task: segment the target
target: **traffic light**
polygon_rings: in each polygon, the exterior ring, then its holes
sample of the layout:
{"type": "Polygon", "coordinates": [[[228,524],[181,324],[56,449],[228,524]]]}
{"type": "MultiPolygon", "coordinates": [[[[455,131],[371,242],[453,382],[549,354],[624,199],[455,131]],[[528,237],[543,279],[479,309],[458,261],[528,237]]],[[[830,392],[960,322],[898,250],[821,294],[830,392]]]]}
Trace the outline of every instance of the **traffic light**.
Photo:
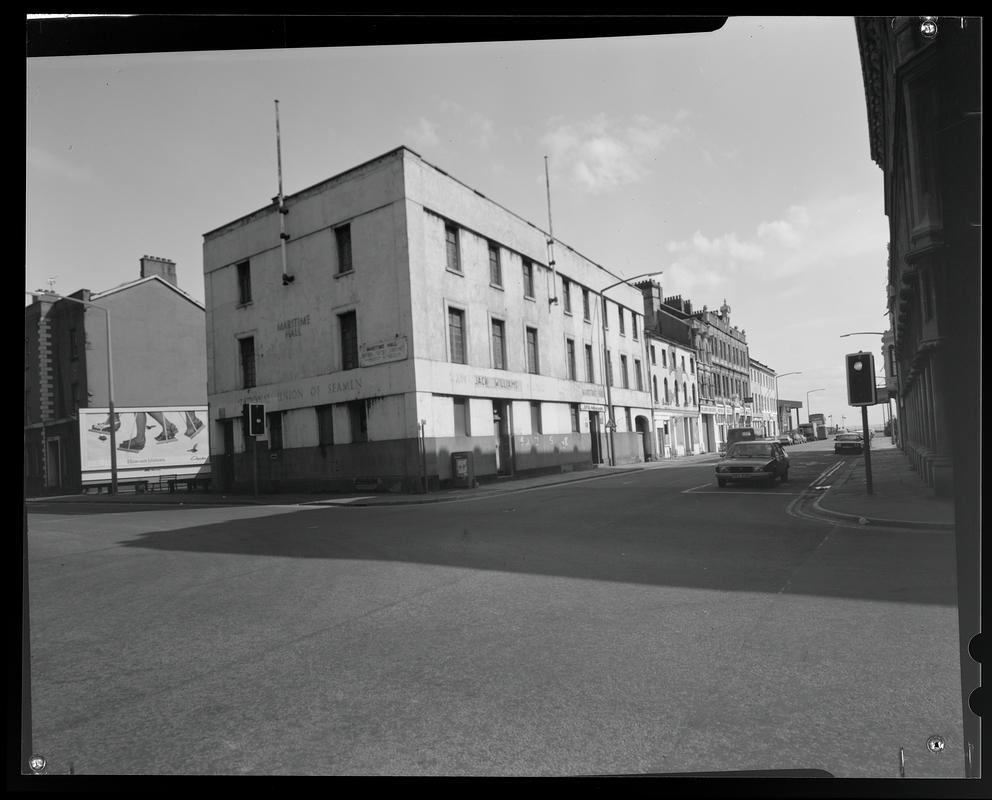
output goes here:
{"type": "Polygon", "coordinates": [[[253,404],[245,403],[243,406],[243,416],[247,422],[247,426],[248,434],[252,436],[263,436],[265,433],[265,409],[264,404],[253,404]]]}
{"type": "Polygon", "coordinates": [[[848,389],[849,406],[862,406],[873,405],[877,403],[875,380],[874,360],[871,353],[860,352],[846,355],[846,370],[848,389]]]}

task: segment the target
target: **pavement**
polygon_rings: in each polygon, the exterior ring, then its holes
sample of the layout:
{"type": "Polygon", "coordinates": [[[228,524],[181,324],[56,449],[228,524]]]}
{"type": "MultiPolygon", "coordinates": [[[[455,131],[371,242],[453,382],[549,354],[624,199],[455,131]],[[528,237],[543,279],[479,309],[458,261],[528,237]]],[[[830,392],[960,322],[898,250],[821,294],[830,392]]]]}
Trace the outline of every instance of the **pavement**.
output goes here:
{"type": "MultiPolygon", "coordinates": [[[[912,468],[907,457],[887,438],[877,436],[872,442],[871,458],[872,494],[867,493],[864,457],[845,457],[841,466],[825,480],[823,493],[813,503],[814,512],[823,518],[879,526],[954,530],[954,505],[952,500],[937,497],[912,468]]],[[[530,477],[501,479],[471,488],[455,488],[422,494],[364,493],[342,494],[312,494],[292,493],[245,495],[210,492],[162,492],[107,494],[80,494],[27,498],[28,504],[40,502],[139,503],[189,505],[330,505],[381,506],[449,502],[502,495],[570,482],[592,480],[616,474],[674,467],[689,464],[715,464],[720,458],[714,453],[616,467],[600,465],[591,469],[530,477]]]]}

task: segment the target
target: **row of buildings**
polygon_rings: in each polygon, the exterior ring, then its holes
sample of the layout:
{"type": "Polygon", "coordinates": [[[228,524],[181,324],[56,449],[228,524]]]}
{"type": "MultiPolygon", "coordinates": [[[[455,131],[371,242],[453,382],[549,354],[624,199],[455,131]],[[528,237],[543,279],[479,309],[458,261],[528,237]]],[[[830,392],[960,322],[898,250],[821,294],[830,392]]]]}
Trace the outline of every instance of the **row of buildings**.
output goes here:
{"type": "Polygon", "coordinates": [[[403,146],[204,234],[204,305],[176,286],[174,262],[145,255],[138,280],[96,295],[83,290],[66,299],[38,293],[25,313],[25,471],[30,491],[79,488],[79,410],[108,406],[106,323],[112,319],[116,407],[209,407],[210,466],[216,485],[225,490],[349,491],[358,483],[381,490],[416,491],[451,483],[453,454],[469,462],[473,479],[639,462],[718,451],[731,427],[752,426],[768,436],[782,429],[795,403],[777,398],[774,370],[751,356],[744,331],[731,322],[729,305],[697,310],[681,295],[665,296],[658,280],[628,282],[427,161],[403,146]],[[264,405],[266,435],[251,438],[242,422],[245,403],[264,405]]]}

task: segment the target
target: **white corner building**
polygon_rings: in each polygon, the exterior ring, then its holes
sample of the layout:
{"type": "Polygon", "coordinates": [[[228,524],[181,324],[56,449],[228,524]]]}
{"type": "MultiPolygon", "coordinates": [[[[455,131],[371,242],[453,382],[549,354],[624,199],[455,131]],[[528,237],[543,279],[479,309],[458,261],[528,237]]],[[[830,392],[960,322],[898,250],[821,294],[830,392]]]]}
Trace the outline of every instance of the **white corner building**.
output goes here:
{"type": "Polygon", "coordinates": [[[644,461],[655,456],[641,293],[618,276],[557,241],[550,252],[547,232],[455,179],[404,146],[252,212],[203,235],[209,408],[213,473],[221,489],[267,491],[417,491],[529,473],[554,472],[644,461]],[[241,411],[249,403],[264,404],[265,435],[250,438],[241,411]]]}

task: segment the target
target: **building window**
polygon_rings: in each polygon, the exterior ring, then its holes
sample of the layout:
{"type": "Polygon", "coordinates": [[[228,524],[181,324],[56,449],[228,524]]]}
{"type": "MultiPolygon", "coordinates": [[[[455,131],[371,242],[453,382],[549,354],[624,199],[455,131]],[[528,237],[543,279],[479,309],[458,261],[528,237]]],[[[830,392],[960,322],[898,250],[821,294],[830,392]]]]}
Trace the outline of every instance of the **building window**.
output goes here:
{"type": "Polygon", "coordinates": [[[454,225],[446,222],[445,226],[447,269],[458,273],[462,272],[459,249],[458,228],[454,225]]]}
{"type": "Polygon", "coordinates": [[[250,388],[255,387],[256,383],[254,337],[246,337],[239,340],[240,358],[242,373],[242,382],[243,388],[250,388]]]}
{"type": "Polygon", "coordinates": [[[590,383],[594,383],[594,376],[593,347],[589,344],[585,344],[585,357],[586,381],[590,383]]]}
{"type": "Polygon", "coordinates": [[[683,402],[685,406],[689,406],[689,398],[687,389],[685,381],[682,385],[682,390],[683,402]]]}
{"type": "Polygon", "coordinates": [[[622,354],[620,357],[621,371],[622,388],[629,388],[628,357],[622,354]]]}
{"type": "Polygon", "coordinates": [[[541,416],[541,403],[538,401],[530,401],[530,408],[532,433],[537,434],[543,434],[541,416]]]}
{"type": "Polygon", "coordinates": [[[269,446],[269,450],[279,450],[283,449],[283,433],[282,428],[283,412],[274,412],[267,415],[267,430],[269,446]]]}
{"type": "Polygon", "coordinates": [[[590,295],[589,290],[585,288],[582,289],[583,311],[583,317],[585,321],[591,321],[590,295]]]}
{"type": "Polygon", "coordinates": [[[674,382],[675,402],[676,406],[680,405],[679,383],[676,381],[674,382]]]}
{"type": "Polygon", "coordinates": [[[464,437],[470,436],[469,411],[469,406],[466,397],[453,397],[453,404],[454,430],[454,435],[464,437]]]}
{"type": "Polygon", "coordinates": [[[237,274],[239,297],[239,304],[242,305],[252,302],[252,293],[250,267],[249,261],[244,261],[237,264],[237,274]]]}
{"type": "Polygon", "coordinates": [[[631,315],[632,321],[632,334],[634,339],[638,340],[639,338],[637,316],[633,311],[631,315]]]}
{"type": "Polygon", "coordinates": [[[642,374],[641,363],[639,359],[634,359],[634,366],[636,387],[638,391],[643,391],[643,381],[642,374]]]}
{"type": "Polygon", "coordinates": [[[652,376],[653,394],[654,400],[657,404],[659,398],[658,395],[658,387],[657,380],[656,376],[652,376]]]}
{"type": "Polygon", "coordinates": [[[524,296],[528,298],[534,298],[534,270],[533,263],[527,259],[523,259],[522,268],[524,292],[524,296]]]}
{"type": "Polygon", "coordinates": [[[603,326],[605,329],[609,329],[608,310],[608,302],[606,298],[602,297],[603,326]]]}
{"type": "Polygon", "coordinates": [[[932,282],[929,270],[925,268],[920,272],[920,293],[922,300],[923,315],[924,321],[929,321],[933,315],[933,305],[932,282]]]}
{"type": "Polygon", "coordinates": [[[618,306],[618,326],[620,335],[625,335],[625,315],[623,306],[618,306]]]}
{"type": "Polygon", "coordinates": [[[613,386],[613,380],[612,359],[610,351],[606,349],[606,360],[607,382],[609,386],[613,386]]]}
{"type": "Polygon", "coordinates": [[[570,380],[576,380],[576,363],[575,342],[571,339],[566,339],[566,360],[567,378],[570,380]]]}
{"type": "Polygon", "coordinates": [[[368,442],[367,415],[366,401],[362,400],[348,402],[347,406],[350,424],[352,442],[368,442]]]}
{"type": "Polygon", "coordinates": [[[465,333],[465,311],[460,309],[448,308],[448,315],[449,340],[450,354],[450,360],[455,363],[466,364],[465,333]]]}
{"type": "Polygon", "coordinates": [[[537,329],[528,327],[526,330],[526,347],[527,369],[528,373],[539,374],[539,360],[538,337],[537,329]]]}
{"type": "Polygon", "coordinates": [[[652,365],[656,365],[656,353],[655,346],[651,344],[650,349],[650,361],[652,365]]]}
{"type": "Polygon", "coordinates": [[[631,411],[630,407],[624,407],[625,415],[626,427],[627,431],[633,431],[634,429],[632,419],[631,411]]]}
{"type": "Polygon", "coordinates": [[[572,312],[570,293],[570,281],[566,278],[562,277],[562,300],[564,313],[571,314],[572,312]]]}
{"type": "Polygon", "coordinates": [[[338,275],[353,271],[352,246],[350,231],[350,223],[339,227],[335,229],[338,261],[338,275]]]}
{"type": "Polygon", "coordinates": [[[505,324],[502,320],[491,319],[492,350],[493,368],[505,370],[507,368],[506,362],[505,324]]]}
{"type": "Polygon", "coordinates": [[[580,414],[579,405],[573,402],[570,406],[571,428],[572,432],[580,433],[580,414]]]}
{"type": "Polygon", "coordinates": [[[318,428],[318,444],[324,446],[334,446],[333,417],[333,406],[329,404],[316,407],[317,422],[318,428]]]}
{"type": "Polygon", "coordinates": [[[500,249],[497,244],[490,242],[488,248],[490,275],[490,282],[492,286],[502,287],[502,275],[500,255],[500,249]]]}
{"type": "Polygon", "coordinates": [[[689,361],[690,367],[690,374],[695,374],[694,365],[694,360],[691,356],[689,361]]]}
{"type": "Polygon", "coordinates": [[[662,366],[667,369],[667,352],[666,350],[662,350],[662,366]]]}
{"type": "Polygon", "coordinates": [[[338,315],[340,328],[342,369],[347,370],[354,369],[359,366],[358,353],[357,317],[355,310],[338,315]]]}
{"type": "Polygon", "coordinates": [[[681,355],[681,359],[680,361],[681,365],[681,369],[684,373],[686,367],[685,366],[685,357],[681,355]]]}
{"type": "Polygon", "coordinates": [[[666,377],[663,384],[664,388],[664,403],[667,404],[671,401],[670,400],[669,387],[668,378],[666,377]]]}

